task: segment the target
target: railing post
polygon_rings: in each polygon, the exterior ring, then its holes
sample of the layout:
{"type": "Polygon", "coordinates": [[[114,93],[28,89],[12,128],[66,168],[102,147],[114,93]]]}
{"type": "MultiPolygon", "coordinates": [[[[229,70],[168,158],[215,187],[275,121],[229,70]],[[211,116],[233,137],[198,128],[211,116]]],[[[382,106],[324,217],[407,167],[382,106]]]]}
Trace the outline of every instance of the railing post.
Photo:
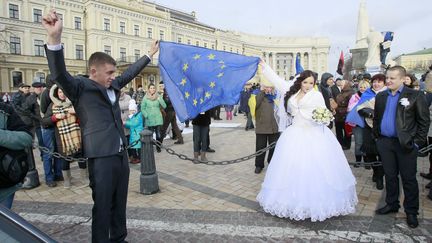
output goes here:
{"type": "Polygon", "coordinates": [[[143,194],[148,195],[156,193],[159,191],[158,178],[156,171],[155,161],[154,154],[152,139],[152,131],[148,130],[149,129],[145,129],[140,133],[141,145],[141,164],[140,187],[140,192],[143,194]]]}

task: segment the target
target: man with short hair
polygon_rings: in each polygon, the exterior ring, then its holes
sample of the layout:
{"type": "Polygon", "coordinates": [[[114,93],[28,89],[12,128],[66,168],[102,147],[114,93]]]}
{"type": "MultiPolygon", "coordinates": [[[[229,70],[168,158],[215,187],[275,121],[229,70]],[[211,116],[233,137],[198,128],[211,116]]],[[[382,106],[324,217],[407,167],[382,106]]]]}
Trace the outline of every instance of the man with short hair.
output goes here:
{"type": "Polygon", "coordinates": [[[389,89],[376,95],[373,124],[373,131],[374,135],[377,139],[377,148],[381,157],[382,163],[384,170],[386,186],[386,205],[375,212],[378,214],[386,214],[399,211],[399,173],[401,178],[405,196],[403,204],[407,218],[407,223],[409,227],[414,228],[418,226],[417,216],[419,207],[419,194],[418,183],[416,178],[417,168],[417,156],[418,148],[426,143],[427,135],[430,122],[429,113],[425,97],[423,93],[403,86],[406,74],[405,68],[398,66],[394,66],[389,69],[386,74],[386,84],[389,89]]]}
{"type": "Polygon", "coordinates": [[[127,141],[124,134],[119,103],[120,90],[133,80],[150,61],[151,57],[158,51],[158,41],[154,42],[148,55],[141,58],[129,67],[122,75],[115,77],[116,69],[116,62],[112,57],[102,52],[93,53],[88,60],[89,78],[81,76],[73,77],[67,72],[65,64],[61,38],[63,22],[57,15],[55,10],[51,10],[43,19],[43,25],[48,34],[48,40],[45,49],[51,74],[56,82],[73,104],[77,115],[80,120],[80,125],[82,137],[82,145],[84,157],[88,158],[88,163],[90,182],[94,204],[92,212],[92,242],[124,242],[127,235],[126,222],[126,210],[129,174],[129,165],[126,150],[127,141]]]}

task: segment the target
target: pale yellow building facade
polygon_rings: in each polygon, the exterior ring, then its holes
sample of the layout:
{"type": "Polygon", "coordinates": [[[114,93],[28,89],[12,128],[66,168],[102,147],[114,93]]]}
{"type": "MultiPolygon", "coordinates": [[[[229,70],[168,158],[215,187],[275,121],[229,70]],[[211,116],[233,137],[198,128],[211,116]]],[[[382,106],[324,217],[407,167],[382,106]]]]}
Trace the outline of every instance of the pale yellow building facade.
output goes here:
{"type": "Polygon", "coordinates": [[[397,57],[395,60],[396,63],[404,67],[410,72],[414,73],[423,74],[432,64],[432,48],[428,48],[430,49],[426,49],[411,53],[407,54],[403,54],[397,57]]]}
{"type": "MultiPolygon", "coordinates": [[[[108,53],[117,61],[120,72],[139,57],[147,53],[153,40],[157,39],[193,45],[247,55],[259,56],[272,66],[275,71],[283,78],[288,79],[295,71],[295,57],[299,53],[304,69],[311,69],[321,74],[327,70],[330,43],[328,38],[320,38],[304,37],[300,38],[288,37],[268,37],[252,35],[245,33],[222,30],[209,26],[198,21],[194,12],[186,13],[150,2],[133,0],[6,0],[1,0],[0,19],[0,91],[5,92],[15,91],[21,82],[30,84],[35,81],[44,81],[49,72],[43,46],[46,39],[46,33],[41,24],[42,16],[54,5],[63,20],[64,29],[62,39],[64,46],[67,69],[72,75],[85,74],[87,69],[85,60],[94,52],[99,51],[108,53]]],[[[157,55],[150,66],[143,71],[131,85],[135,88],[139,85],[147,86],[150,82],[156,83],[160,81],[159,71],[157,67],[157,55]]]]}

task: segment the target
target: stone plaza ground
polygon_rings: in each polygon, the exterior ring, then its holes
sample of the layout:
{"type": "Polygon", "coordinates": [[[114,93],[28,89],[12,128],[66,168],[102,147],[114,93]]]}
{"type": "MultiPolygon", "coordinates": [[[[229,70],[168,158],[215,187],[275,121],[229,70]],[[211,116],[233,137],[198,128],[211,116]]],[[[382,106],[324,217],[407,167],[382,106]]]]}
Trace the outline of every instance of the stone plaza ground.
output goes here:
{"type": "MultiPolygon", "coordinates": [[[[383,215],[375,215],[374,210],[384,204],[385,191],[376,190],[371,178],[372,170],[351,167],[357,180],[357,192],[359,201],[355,215],[331,218],[323,222],[297,221],[277,218],[263,212],[255,199],[265,175],[265,170],[260,174],[254,174],[254,159],[235,164],[219,166],[197,165],[187,161],[183,161],[163,151],[155,154],[159,182],[160,192],[152,195],[140,195],[140,165],[131,165],[127,212],[128,222],[128,242],[336,242],[432,242],[432,202],[426,198],[427,192],[424,187],[429,182],[418,175],[420,194],[419,228],[411,229],[406,225],[403,208],[397,214],[383,215]]],[[[52,188],[47,187],[44,181],[42,164],[35,149],[35,157],[41,183],[39,187],[29,190],[21,190],[16,195],[13,210],[58,241],[63,242],[90,242],[91,209],[92,205],[91,190],[80,180],[77,164],[72,165],[73,185],[70,189],[65,189],[62,185],[52,188]]],[[[217,161],[237,158],[254,153],[255,147],[255,132],[244,130],[245,118],[240,114],[231,121],[213,121],[211,129],[211,146],[217,152],[208,154],[208,159],[217,161]]],[[[178,152],[193,156],[192,134],[186,128],[184,137],[186,142],[182,145],[174,145],[171,139],[165,140],[164,144],[178,152]]],[[[427,158],[418,158],[418,172],[427,171],[429,163],[427,158]]],[[[349,161],[354,161],[353,148],[345,153],[349,161]]]]}

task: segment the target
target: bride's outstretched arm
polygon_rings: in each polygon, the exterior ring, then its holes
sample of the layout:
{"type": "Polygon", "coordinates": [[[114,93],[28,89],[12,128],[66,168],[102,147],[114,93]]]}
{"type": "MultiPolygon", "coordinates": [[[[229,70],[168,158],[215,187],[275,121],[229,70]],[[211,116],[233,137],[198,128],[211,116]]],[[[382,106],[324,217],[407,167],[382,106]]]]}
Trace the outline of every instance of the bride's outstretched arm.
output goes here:
{"type": "Polygon", "coordinates": [[[265,78],[269,81],[275,86],[276,90],[284,94],[285,93],[288,91],[289,91],[290,86],[288,82],[278,76],[270,67],[270,66],[263,61],[261,59],[260,65],[262,69],[262,72],[265,78]]]}

